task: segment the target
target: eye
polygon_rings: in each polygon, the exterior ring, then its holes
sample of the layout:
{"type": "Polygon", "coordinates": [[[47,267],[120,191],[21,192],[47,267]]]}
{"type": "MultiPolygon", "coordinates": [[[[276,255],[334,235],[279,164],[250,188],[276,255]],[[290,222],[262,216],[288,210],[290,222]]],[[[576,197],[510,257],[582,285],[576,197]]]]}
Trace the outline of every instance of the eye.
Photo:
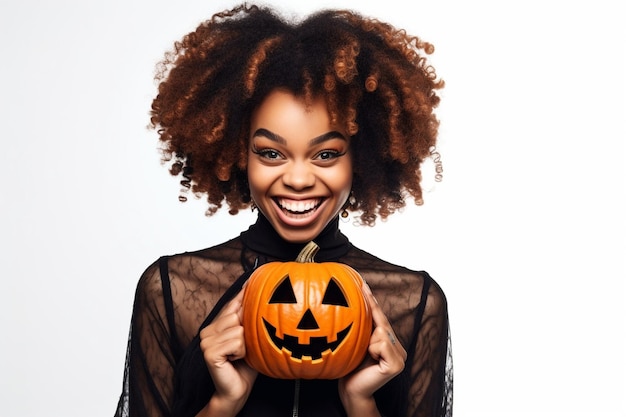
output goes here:
{"type": "Polygon", "coordinates": [[[343,153],[341,153],[335,150],[325,150],[318,153],[315,158],[321,160],[325,161],[333,159],[343,155],[343,153]]]}
{"type": "Polygon", "coordinates": [[[280,303],[287,304],[296,304],[297,302],[288,274],[277,287],[274,291],[270,299],[269,304],[276,304],[280,303]]]}
{"type": "Polygon", "coordinates": [[[322,302],[322,304],[333,305],[348,307],[347,301],[343,292],[337,283],[334,277],[331,277],[331,279],[324,295],[322,302]]]}
{"type": "Polygon", "coordinates": [[[282,154],[276,150],[271,148],[259,149],[255,148],[251,151],[254,153],[265,159],[272,160],[277,160],[282,158],[282,154]]]}

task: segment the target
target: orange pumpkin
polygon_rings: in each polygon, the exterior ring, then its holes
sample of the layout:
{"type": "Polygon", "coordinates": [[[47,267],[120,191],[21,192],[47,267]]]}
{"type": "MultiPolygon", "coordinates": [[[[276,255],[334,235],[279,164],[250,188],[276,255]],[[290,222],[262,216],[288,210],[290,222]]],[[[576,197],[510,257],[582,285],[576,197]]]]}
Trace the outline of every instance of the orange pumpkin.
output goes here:
{"type": "Polygon", "coordinates": [[[315,264],[313,257],[319,248],[311,241],[302,251],[295,262],[273,262],[260,266],[251,276],[245,288],[243,303],[243,321],[246,350],[246,360],[253,368],[270,377],[286,379],[336,379],[348,374],[360,364],[366,354],[373,326],[371,310],[362,292],[363,279],[354,269],[345,264],[329,262],[315,264]]]}

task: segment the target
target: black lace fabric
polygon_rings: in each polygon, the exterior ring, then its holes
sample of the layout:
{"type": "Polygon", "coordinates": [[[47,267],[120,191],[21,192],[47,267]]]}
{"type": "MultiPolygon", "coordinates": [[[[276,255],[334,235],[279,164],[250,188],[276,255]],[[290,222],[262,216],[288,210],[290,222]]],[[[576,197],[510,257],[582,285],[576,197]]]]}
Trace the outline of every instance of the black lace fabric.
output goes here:
{"type": "MultiPolygon", "coordinates": [[[[223,305],[238,292],[254,265],[274,260],[294,260],[302,245],[285,244],[261,216],[258,222],[237,238],[205,250],[164,257],[148,267],[138,282],[132,318],[122,392],[115,415],[121,417],[194,416],[209,400],[214,389],[200,350],[197,336],[201,328],[208,325],[223,305]]],[[[353,246],[338,229],[338,223],[334,220],[315,241],[321,248],[315,259],[320,262],[331,261],[343,262],[355,268],[368,283],[408,354],[405,370],[376,393],[376,402],[384,416],[445,417],[452,416],[452,367],[446,298],[442,290],[427,273],[414,271],[385,262],[353,246]]],[[[247,402],[239,416],[292,416],[295,381],[277,380],[260,375],[247,402]]],[[[299,416],[346,416],[337,393],[337,381],[299,381],[299,416]]]]}

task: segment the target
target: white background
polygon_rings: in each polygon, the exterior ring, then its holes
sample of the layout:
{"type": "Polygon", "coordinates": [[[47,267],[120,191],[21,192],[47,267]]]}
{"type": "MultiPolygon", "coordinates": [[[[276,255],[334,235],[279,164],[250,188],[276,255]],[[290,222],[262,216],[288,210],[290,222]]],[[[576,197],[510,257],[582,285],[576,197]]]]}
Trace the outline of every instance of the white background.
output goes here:
{"type": "MultiPolygon", "coordinates": [[[[625,416],[626,280],[625,88],[624,15],[617,1],[461,1],[322,1],[290,2],[286,0],[274,3],[298,15],[324,7],[349,7],[388,21],[435,44],[434,66],[447,83],[439,113],[445,177],[443,183],[428,182],[424,207],[411,207],[372,229],[341,225],[355,244],[393,262],[429,271],[445,289],[449,300],[455,364],[455,417],[563,416],[625,416]]],[[[178,182],[160,165],[155,133],[147,130],[148,111],[155,88],[152,78],[155,64],[177,39],[215,12],[235,5],[225,1],[110,0],[98,2],[79,0],[2,1],[0,8],[1,53],[0,102],[1,259],[0,320],[0,416],[112,416],[121,387],[127,335],[135,284],[143,269],[160,255],[202,248],[235,236],[251,222],[252,215],[205,217],[202,202],[178,203],[178,182]]]]}

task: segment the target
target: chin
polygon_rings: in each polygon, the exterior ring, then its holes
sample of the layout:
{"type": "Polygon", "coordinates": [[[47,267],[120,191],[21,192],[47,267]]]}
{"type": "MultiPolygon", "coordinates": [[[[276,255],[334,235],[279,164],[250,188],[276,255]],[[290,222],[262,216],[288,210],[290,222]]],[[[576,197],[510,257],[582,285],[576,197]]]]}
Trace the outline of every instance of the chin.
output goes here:
{"type": "Polygon", "coordinates": [[[293,227],[294,228],[286,227],[278,227],[277,228],[275,224],[274,227],[278,234],[286,241],[292,243],[307,243],[315,239],[324,229],[327,223],[323,225],[318,224],[313,226],[301,228],[293,227]]]}
{"type": "Polygon", "coordinates": [[[314,233],[307,231],[292,231],[278,230],[279,235],[288,242],[297,244],[302,243],[307,243],[313,240],[318,236],[321,231],[314,233]]]}

